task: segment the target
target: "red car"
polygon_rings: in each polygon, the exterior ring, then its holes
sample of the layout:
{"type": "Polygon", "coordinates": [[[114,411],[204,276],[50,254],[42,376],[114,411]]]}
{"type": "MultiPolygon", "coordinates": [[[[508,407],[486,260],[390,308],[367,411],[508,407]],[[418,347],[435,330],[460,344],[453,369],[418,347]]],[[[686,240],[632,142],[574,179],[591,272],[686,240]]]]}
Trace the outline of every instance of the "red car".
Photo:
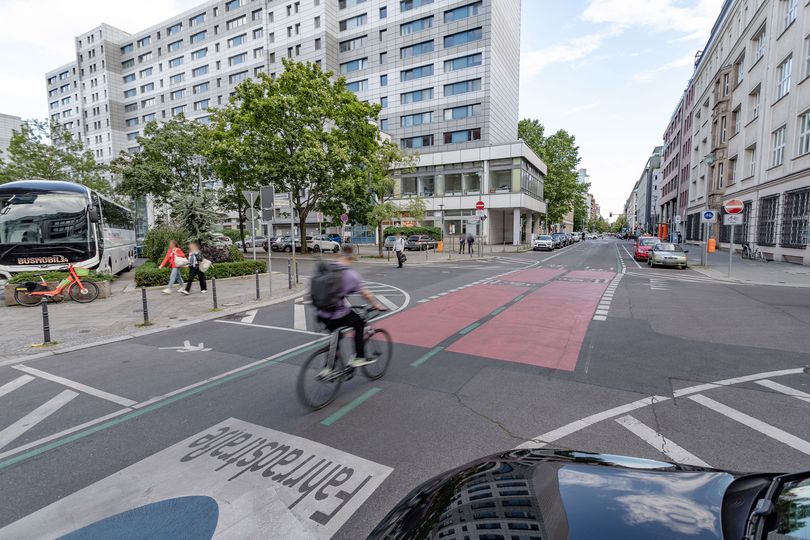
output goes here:
{"type": "Polygon", "coordinates": [[[637,261],[647,261],[650,252],[654,246],[660,242],[660,238],[649,236],[642,236],[638,238],[635,246],[634,255],[634,259],[637,261]]]}

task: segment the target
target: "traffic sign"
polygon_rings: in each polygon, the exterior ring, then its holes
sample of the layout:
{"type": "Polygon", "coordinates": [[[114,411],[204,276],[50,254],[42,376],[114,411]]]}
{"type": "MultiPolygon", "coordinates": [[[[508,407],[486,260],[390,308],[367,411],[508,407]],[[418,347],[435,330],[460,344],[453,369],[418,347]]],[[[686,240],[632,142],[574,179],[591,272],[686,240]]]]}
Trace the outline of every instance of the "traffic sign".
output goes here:
{"type": "Polygon", "coordinates": [[[677,224],[680,224],[682,221],[682,219],[680,215],[676,215],[674,218],[674,222],[677,224]]]}
{"type": "Polygon", "coordinates": [[[485,210],[479,209],[477,209],[476,212],[476,216],[480,218],[484,217],[485,215],[485,210]]]}
{"type": "Polygon", "coordinates": [[[741,214],[744,208],[744,204],[742,200],[736,199],[732,199],[725,202],[724,207],[726,213],[731,214],[741,214]]]}
{"type": "Polygon", "coordinates": [[[349,217],[347,214],[343,213],[342,215],[341,213],[340,219],[344,224],[348,222],[349,218],[349,217]]]}
{"type": "Polygon", "coordinates": [[[723,217],[723,224],[726,226],[742,225],[744,222],[744,216],[741,214],[725,214],[723,217]]]}
{"type": "Polygon", "coordinates": [[[243,191],[243,196],[244,196],[251,207],[253,206],[256,200],[259,195],[259,192],[255,191],[243,191]]]}
{"type": "Polygon", "coordinates": [[[712,210],[708,210],[701,213],[701,223],[715,223],[717,220],[717,212],[712,210]]]}
{"type": "Polygon", "coordinates": [[[473,223],[478,223],[480,222],[480,218],[476,216],[471,216],[467,218],[467,222],[472,224],[473,223]]]}
{"type": "Polygon", "coordinates": [[[480,200],[476,203],[476,210],[484,210],[485,206],[484,202],[480,200]]]}

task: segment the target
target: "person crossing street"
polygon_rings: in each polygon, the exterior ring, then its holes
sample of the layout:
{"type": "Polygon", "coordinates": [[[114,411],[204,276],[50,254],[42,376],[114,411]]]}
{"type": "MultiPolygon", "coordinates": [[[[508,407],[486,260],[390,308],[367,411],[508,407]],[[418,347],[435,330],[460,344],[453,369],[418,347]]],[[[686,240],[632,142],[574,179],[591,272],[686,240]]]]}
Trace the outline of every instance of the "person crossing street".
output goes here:
{"type": "Polygon", "coordinates": [[[396,239],[394,240],[393,249],[397,259],[398,264],[398,268],[402,268],[403,263],[406,259],[405,254],[404,256],[405,241],[400,232],[396,234],[396,239]]]}

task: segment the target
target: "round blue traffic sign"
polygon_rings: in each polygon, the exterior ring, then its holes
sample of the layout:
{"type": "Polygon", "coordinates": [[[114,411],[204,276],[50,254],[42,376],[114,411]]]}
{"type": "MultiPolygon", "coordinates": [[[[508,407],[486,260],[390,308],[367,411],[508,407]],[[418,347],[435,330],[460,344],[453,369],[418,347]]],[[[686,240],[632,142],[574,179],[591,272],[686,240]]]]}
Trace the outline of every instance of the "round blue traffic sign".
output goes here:
{"type": "Polygon", "coordinates": [[[714,219],[715,216],[715,212],[713,211],[704,211],[703,214],[703,219],[706,220],[710,220],[714,219]]]}

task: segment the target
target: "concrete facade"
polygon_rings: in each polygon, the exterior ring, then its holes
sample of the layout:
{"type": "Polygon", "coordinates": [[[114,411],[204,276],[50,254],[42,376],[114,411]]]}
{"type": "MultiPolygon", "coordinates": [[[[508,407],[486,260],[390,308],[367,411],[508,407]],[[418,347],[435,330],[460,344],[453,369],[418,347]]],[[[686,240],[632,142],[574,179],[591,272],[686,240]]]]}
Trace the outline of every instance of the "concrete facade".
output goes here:
{"type": "MultiPolygon", "coordinates": [[[[8,147],[14,130],[20,131],[19,130],[23,123],[22,118],[5,114],[0,114],[0,152],[5,152],[8,147]]],[[[0,159],[4,158],[0,155],[0,159]]]]}

